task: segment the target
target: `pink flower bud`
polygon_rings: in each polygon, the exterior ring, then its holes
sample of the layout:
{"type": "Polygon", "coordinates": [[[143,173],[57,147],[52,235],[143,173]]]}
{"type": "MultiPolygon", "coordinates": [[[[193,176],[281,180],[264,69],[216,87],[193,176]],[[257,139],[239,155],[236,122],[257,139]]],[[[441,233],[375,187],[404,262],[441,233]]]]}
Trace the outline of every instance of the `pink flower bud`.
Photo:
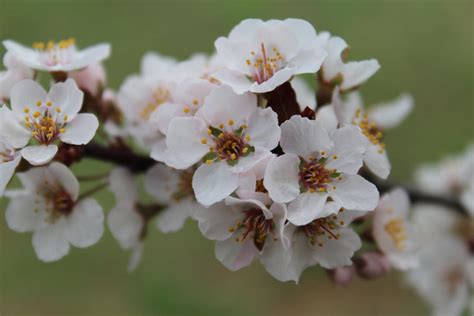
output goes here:
{"type": "Polygon", "coordinates": [[[335,284],[345,286],[349,284],[352,280],[355,270],[354,266],[350,265],[352,266],[345,266],[336,268],[331,270],[327,270],[328,272],[329,277],[335,284]]]}
{"type": "Polygon", "coordinates": [[[354,260],[355,265],[357,273],[361,278],[372,279],[380,277],[390,271],[390,264],[387,258],[382,254],[378,252],[366,252],[359,257],[354,260]]]}
{"type": "Polygon", "coordinates": [[[93,96],[97,96],[106,83],[106,73],[102,63],[94,63],[83,69],[78,71],[74,71],[69,74],[69,78],[73,78],[81,89],[89,93],[93,96]]]}

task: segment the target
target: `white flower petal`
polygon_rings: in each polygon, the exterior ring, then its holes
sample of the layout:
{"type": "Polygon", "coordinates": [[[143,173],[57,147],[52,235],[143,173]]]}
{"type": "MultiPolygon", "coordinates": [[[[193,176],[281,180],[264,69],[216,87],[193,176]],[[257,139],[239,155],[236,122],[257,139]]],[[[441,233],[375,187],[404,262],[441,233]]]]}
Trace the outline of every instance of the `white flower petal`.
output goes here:
{"type": "Polygon", "coordinates": [[[76,116],[71,122],[66,125],[64,134],[60,134],[61,141],[67,143],[77,145],[83,145],[89,143],[95,135],[98,128],[99,124],[98,120],[95,115],[88,113],[81,113],[76,116]]]}
{"type": "Polygon", "coordinates": [[[67,240],[73,245],[81,248],[88,247],[98,242],[104,231],[104,215],[101,207],[95,199],[88,198],[78,202],[67,219],[67,225],[65,233],[67,240]]]}
{"type": "Polygon", "coordinates": [[[285,203],[293,200],[300,194],[299,181],[299,165],[300,161],[297,156],[290,154],[285,154],[270,161],[265,172],[264,183],[265,188],[267,189],[271,198],[278,203],[285,203]]]}
{"type": "Polygon", "coordinates": [[[321,242],[322,246],[316,245],[314,246],[313,257],[322,267],[329,269],[344,266],[351,265],[352,263],[351,259],[355,251],[361,247],[361,241],[358,235],[350,228],[341,228],[332,231],[339,236],[337,239],[333,238],[328,238],[327,235],[321,237],[319,241],[321,242]]]}
{"type": "Polygon", "coordinates": [[[272,77],[265,81],[259,84],[255,82],[251,85],[249,91],[253,93],[261,93],[270,92],[274,90],[279,86],[290,80],[293,75],[295,75],[295,68],[285,68],[276,72],[272,77]]]}
{"type": "Polygon", "coordinates": [[[133,176],[129,170],[123,167],[117,167],[110,172],[109,179],[109,186],[110,190],[114,195],[118,205],[127,205],[130,207],[135,203],[138,194],[137,189],[137,185],[134,180],[133,176]]]}
{"type": "Polygon", "coordinates": [[[201,232],[206,238],[213,240],[224,240],[230,237],[233,233],[229,231],[229,228],[235,228],[238,221],[242,219],[243,215],[241,212],[237,212],[223,203],[216,203],[208,208],[202,207],[197,209],[194,215],[195,219],[198,221],[198,225],[201,232]]]}
{"type": "Polygon", "coordinates": [[[323,151],[328,149],[331,144],[331,141],[327,132],[320,126],[316,122],[303,117],[295,115],[281,125],[281,137],[280,144],[284,152],[298,155],[306,158],[318,151],[323,151]]]}
{"type": "Polygon", "coordinates": [[[288,220],[295,225],[300,226],[305,225],[309,223],[317,218],[320,218],[327,200],[328,194],[319,192],[307,192],[301,194],[293,201],[288,205],[288,220]]]}
{"type": "Polygon", "coordinates": [[[291,85],[296,95],[298,104],[300,105],[300,110],[303,111],[307,107],[315,111],[316,105],[316,98],[314,90],[310,88],[306,81],[299,77],[296,77],[291,80],[291,85]]]}
{"type": "Polygon", "coordinates": [[[209,165],[205,164],[201,165],[196,171],[193,177],[192,185],[197,201],[206,206],[211,205],[222,200],[236,190],[238,186],[238,174],[232,172],[226,162],[215,162],[209,165]]]}
{"type": "Polygon", "coordinates": [[[17,155],[13,160],[7,162],[1,163],[0,164],[0,197],[2,197],[5,189],[7,185],[12,177],[14,173],[16,168],[20,162],[21,160],[21,155],[17,155]]]}
{"type": "Polygon", "coordinates": [[[132,272],[136,269],[140,262],[143,254],[143,250],[144,246],[143,242],[138,242],[137,244],[132,247],[132,253],[129,261],[128,268],[128,272],[132,272]]]}
{"type": "Polygon", "coordinates": [[[54,145],[37,145],[33,146],[27,146],[21,150],[22,156],[27,161],[31,164],[35,166],[42,165],[47,163],[53,159],[56,154],[58,150],[58,146],[54,145]]]}
{"type": "Polygon", "coordinates": [[[23,114],[23,109],[28,108],[34,110],[38,101],[43,102],[45,101],[47,95],[45,90],[36,82],[30,79],[26,79],[19,82],[13,87],[11,91],[10,96],[11,106],[14,113],[23,114]]]}
{"type": "Polygon", "coordinates": [[[234,166],[230,167],[230,170],[235,173],[242,173],[247,172],[254,167],[260,163],[267,160],[272,154],[268,149],[260,147],[255,147],[255,151],[247,156],[241,157],[238,159],[238,163],[234,166]]]}
{"type": "Polygon", "coordinates": [[[163,233],[167,233],[174,232],[180,230],[183,226],[186,220],[190,217],[194,210],[198,206],[196,202],[189,198],[187,198],[171,204],[158,215],[157,222],[157,226],[159,230],[163,233]]]}
{"type": "Polygon", "coordinates": [[[251,264],[253,260],[258,254],[258,250],[255,246],[252,239],[248,239],[243,242],[237,242],[234,238],[230,238],[223,241],[217,241],[216,243],[215,250],[216,258],[227,268],[232,271],[236,271],[247,266],[251,264]]]}
{"type": "Polygon", "coordinates": [[[26,191],[19,195],[12,197],[6,209],[5,215],[7,224],[9,228],[15,231],[20,232],[24,232],[31,231],[35,229],[38,223],[41,218],[40,212],[36,211],[37,205],[34,198],[30,192],[26,191]]]}
{"type": "Polygon", "coordinates": [[[358,175],[343,175],[341,180],[334,181],[333,183],[336,188],[335,190],[329,192],[330,195],[336,203],[338,203],[343,207],[347,209],[356,210],[369,211],[374,210],[377,205],[379,198],[379,194],[377,189],[374,185],[358,175]]]}
{"type": "Polygon", "coordinates": [[[118,242],[123,249],[128,249],[134,246],[139,240],[141,232],[143,228],[144,222],[142,218],[134,208],[133,206],[126,206],[118,205],[109,212],[107,219],[107,223],[111,233],[118,242]]]}
{"type": "Polygon", "coordinates": [[[333,105],[327,105],[320,108],[318,110],[315,119],[316,122],[330,133],[331,132],[337,129],[338,125],[338,120],[335,113],[333,105]]]}
{"type": "Polygon", "coordinates": [[[401,94],[397,99],[390,102],[379,104],[373,107],[369,112],[369,117],[379,126],[385,129],[393,128],[397,126],[410,114],[412,110],[414,105],[414,101],[412,96],[407,94],[401,94]]]}
{"type": "Polygon", "coordinates": [[[80,186],[78,180],[69,168],[62,164],[57,162],[54,162],[49,165],[48,170],[51,174],[56,182],[64,189],[69,193],[74,202],[76,200],[78,199],[80,186]]]}
{"type": "Polygon", "coordinates": [[[22,123],[19,119],[19,115],[12,112],[5,106],[0,106],[0,134],[3,138],[7,140],[10,145],[15,148],[22,148],[27,145],[31,137],[31,133],[24,127],[22,123]]]}
{"type": "Polygon", "coordinates": [[[60,107],[63,114],[66,114],[68,117],[68,121],[73,119],[80,110],[82,106],[84,93],[79,89],[73,79],[69,79],[64,82],[59,82],[54,84],[51,88],[47,96],[47,101],[52,102],[52,108],[60,107]]]}
{"type": "Polygon", "coordinates": [[[363,159],[364,157],[364,162],[369,170],[377,176],[382,179],[386,179],[389,175],[391,170],[391,166],[386,150],[382,149],[377,145],[370,144],[367,149],[367,150],[364,154],[363,159]]]}
{"type": "Polygon", "coordinates": [[[359,86],[371,77],[380,69],[380,65],[377,60],[373,59],[363,61],[355,62],[350,62],[344,65],[343,81],[341,85],[341,90],[348,90],[359,86]]]}
{"type": "Polygon", "coordinates": [[[249,135],[252,139],[248,142],[253,146],[257,146],[265,148],[271,150],[277,146],[280,139],[281,132],[278,123],[278,117],[276,113],[270,108],[263,109],[259,108],[250,116],[248,123],[248,127],[245,131],[245,135],[249,135]]]}
{"type": "Polygon", "coordinates": [[[185,166],[183,169],[189,167],[200,160],[209,150],[208,145],[202,144],[200,140],[204,137],[207,138],[207,129],[208,127],[204,121],[198,118],[192,117],[177,117],[170,122],[167,133],[166,144],[172,155],[178,160],[180,165],[185,166]]]}
{"type": "Polygon", "coordinates": [[[226,86],[220,86],[212,91],[205,100],[200,112],[207,122],[211,125],[215,127],[219,126],[221,124],[228,125],[229,120],[232,120],[237,127],[247,122],[247,120],[253,112],[257,110],[257,99],[256,95],[249,93],[238,95],[234,93],[230,87],[226,86]]]}
{"type": "Polygon", "coordinates": [[[178,191],[178,186],[180,178],[179,173],[175,170],[167,166],[160,164],[156,164],[146,172],[145,177],[145,190],[159,201],[163,203],[169,203],[172,199],[172,195],[178,191]]]}
{"type": "Polygon", "coordinates": [[[252,83],[249,80],[244,74],[227,69],[222,69],[213,74],[213,77],[220,81],[223,84],[230,86],[236,94],[242,94],[249,91],[252,83]]]}
{"type": "Polygon", "coordinates": [[[47,226],[41,230],[33,232],[33,246],[36,253],[39,259],[45,262],[49,262],[56,261],[68,254],[70,247],[69,243],[65,235],[65,231],[66,225],[64,219],[60,219],[59,221],[52,225],[47,226]]]}

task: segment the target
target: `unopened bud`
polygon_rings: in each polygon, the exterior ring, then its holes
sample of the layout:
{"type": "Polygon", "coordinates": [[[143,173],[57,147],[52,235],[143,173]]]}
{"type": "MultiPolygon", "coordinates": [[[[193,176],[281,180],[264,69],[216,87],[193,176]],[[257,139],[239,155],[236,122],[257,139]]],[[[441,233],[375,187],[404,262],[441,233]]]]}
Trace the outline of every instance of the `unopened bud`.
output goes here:
{"type": "Polygon", "coordinates": [[[355,265],[357,274],[362,278],[368,279],[372,279],[380,277],[390,271],[390,264],[387,258],[382,254],[378,252],[366,252],[359,257],[354,260],[355,265]]]}
{"type": "Polygon", "coordinates": [[[329,278],[336,284],[339,285],[345,286],[349,284],[352,281],[354,273],[355,273],[355,269],[353,265],[349,266],[345,266],[336,268],[331,270],[327,270],[329,278]]]}

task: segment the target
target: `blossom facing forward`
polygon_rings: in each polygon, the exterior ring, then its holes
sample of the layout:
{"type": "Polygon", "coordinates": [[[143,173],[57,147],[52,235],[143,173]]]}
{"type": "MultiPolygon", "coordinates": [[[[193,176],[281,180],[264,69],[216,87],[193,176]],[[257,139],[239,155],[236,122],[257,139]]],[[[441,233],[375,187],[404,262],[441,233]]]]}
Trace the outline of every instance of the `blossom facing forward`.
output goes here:
{"type": "Polygon", "coordinates": [[[87,144],[94,136],[99,124],[97,119],[93,114],[85,113],[78,113],[82,107],[83,93],[71,78],[64,82],[54,84],[48,94],[37,82],[30,80],[24,80],[16,84],[11,91],[11,110],[5,106],[0,109],[0,134],[7,139],[13,148],[21,149],[22,156],[32,165],[41,165],[50,161],[55,155],[58,150],[57,142],[62,142],[75,145],[87,144]]]}
{"type": "Polygon", "coordinates": [[[77,49],[74,39],[70,39],[62,40],[58,42],[50,41],[46,43],[40,42],[34,43],[32,48],[27,47],[11,40],[4,40],[3,44],[8,52],[24,65],[36,70],[51,72],[68,72],[82,69],[90,65],[101,61],[109,57],[110,53],[110,45],[105,43],[92,46],[82,50],[77,49]]]}
{"type": "Polygon", "coordinates": [[[170,122],[167,133],[166,143],[169,150],[181,169],[187,168],[197,163],[202,162],[193,176],[193,187],[196,198],[201,204],[208,206],[220,201],[236,190],[238,186],[239,174],[249,170],[260,161],[271,155],[270,151],[277,146],[280,134],[276,112],[269,108],[264,109],[257,107],[257,99],[255,95],[249,93],[237,95],[228,86],[220,86],[212,91],[206,99],[204,104],[194,117],[177,117],[170,122]]]}
{"type": "Polygon", "coordinates": [[[101,206],[93,198],[79,198],[79,183],[71,171],[65,166],[55,161],[48,166],[34,168],[18,175],[24,189],[7,191],[5,195],[11,199],[5,213],[7,223],[10,229],[19,232],[33,232],[33,247],[39,259],[46,262],[58,260],[68,254],[71,245],[81,248],[88,247],[98,242],[104,230],[103,224],[104,218],[101,206]]]}
{"type": "Polygon", "coordinates": [[[319,44],[314,27],[306,21],[299,19],[273,20],[263,21],[259,19],[246,19],[235,26],[228,36],[218,38],[215,43],[216,51],[224,69],[217,71],[214,75],[219,81],[232,87],[235,92],[239,94],[246,92],[260,93],[269,92],[291,79],[293,75],[308,73],[317,73],[327,53],[319,44]]]}
{"type": "Polygon", "coordinates": [[[288,220],[295,225],[305,225],[320,217],[329,198],[333,200],[341,207],[352,210],[369,211],[375,209],[379,198],[378,190],[374,185],[357,174],[362,165],[362,156],[367,144],[356,126],[347,126],[328,133],[319,123],[299,116],[294,116],[280,126],[282,130],[280,145],[285,153],[269,163],[265,173],[264,184],[273,200],[280,203],[288,203],[288,220]]]}
{"type": "Polygon", "coordinates": [[[201,208],[195,215],[200,229],[203,235],[212,240],[216,240],[215,254],[218,260],[227,268],[232,271],[238,270],[251,264],[258,257],[266,268],[265,257],[274,252],[273,248],[280,248],[278,244],[287,242],[283,235],[284,224],[286,219],[286,207],[282,204],[274,203],[268,206],[257,200],[251,199],[240,199],[232,197],[227,197],[224,203],[218,203],[208,208],[201,208]]]}
{"type": "Polygon", "coordinates": [[[305,225],[297,226],[290,223],[287,224],[284,231],[284,237],[288,245],[286,250],[283,243],[274,248],[272,253],[264,259],[264,263],[267,263],[267,270],[272,276],[281,281],[295,281],[297,284],[302,273],[306,268],[318,264],[327,269],[333,269],[352,265],[352,258],[355,252],[360,248],[362,244],[360,239],[356,232],[349,226],[353,220],[363,215],[361,211],[349,211],[339,207],[337,203],[330,202],[325,205],[323,212],[318,218],[305,225]]]}

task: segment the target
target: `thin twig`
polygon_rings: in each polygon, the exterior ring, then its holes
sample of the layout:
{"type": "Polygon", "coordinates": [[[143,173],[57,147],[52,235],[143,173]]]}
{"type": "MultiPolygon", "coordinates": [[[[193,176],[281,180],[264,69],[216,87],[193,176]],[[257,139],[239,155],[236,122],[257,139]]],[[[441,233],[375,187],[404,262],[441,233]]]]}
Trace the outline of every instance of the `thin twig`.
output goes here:
{"type": "MultiPolygon", "coordinates": [[[[85,156],[104,161],[115,163],[128,168],[132,171],[137,173],[145,171],[157,162],[146,156],[135,153],[132,150],[120,148],[108,147],[95,143],[91,143],[85,146],[84,153],[85,156]]],[[[443,196],[425,193],[406,185],[388,182],[388,181],[381,182],[366,174],[363,174],[367,179],[376,185],[380,193],[383,193],[397,187],[402,187],[407,191],[413,203],[419,202],[436,204],[445,206],[461,214],[467,215],[468,211],[457,199],[443,196]]]]}

